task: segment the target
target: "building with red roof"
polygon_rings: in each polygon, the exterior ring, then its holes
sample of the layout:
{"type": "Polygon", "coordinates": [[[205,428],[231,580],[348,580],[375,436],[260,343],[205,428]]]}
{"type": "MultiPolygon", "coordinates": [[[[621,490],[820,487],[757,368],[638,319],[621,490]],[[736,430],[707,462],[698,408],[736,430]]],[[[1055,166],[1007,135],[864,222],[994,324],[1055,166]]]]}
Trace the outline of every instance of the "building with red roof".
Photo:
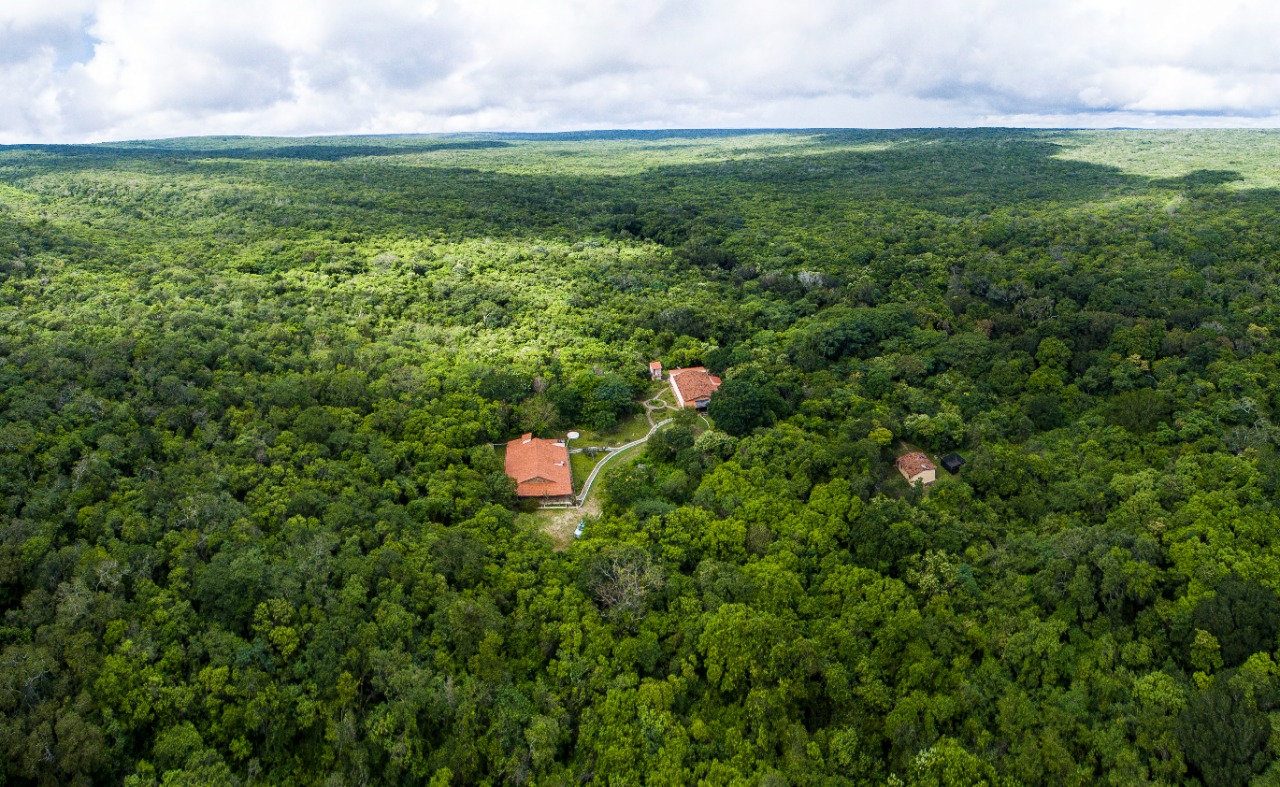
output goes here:
{"type": "Polygon", "coordinates": [[[896,463],[898,470],[902,474],[909,484],[913,485],[918,481],[925,485],[932,484],[936,479],[936,467],[924,453],[914,452],[903,455],[897,458],[896,463]]]}
{"type": "Polygon", "coordinates": [[[572,478],[567,447],[563,441],[532,437],[531,433],[527,433],[507,443],[505,462],[505,473],[517,482],[517,496],[523,498],[542,498],[573,496],[572,478]]]}
{"type": "Polygon", "coordinates": [[[669,377],[669,381],[680,407],[695,407],[699,409],[705,409],[712,395],[721,386],[721,378],[710,374],[703,366],[671,370],[669,377]]]}

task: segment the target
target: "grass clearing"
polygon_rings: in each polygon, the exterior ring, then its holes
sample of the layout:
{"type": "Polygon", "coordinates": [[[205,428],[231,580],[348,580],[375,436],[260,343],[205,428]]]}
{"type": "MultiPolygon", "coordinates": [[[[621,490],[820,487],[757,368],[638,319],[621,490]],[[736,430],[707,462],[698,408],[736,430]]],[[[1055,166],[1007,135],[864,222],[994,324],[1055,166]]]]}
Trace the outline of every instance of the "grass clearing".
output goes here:
{"type": "Polygon", "coordinates": [[[611,429],[599,431],[584,429],[578,429],[580,437],[573,441],[573,448],[582,448],[590,446],[611,447],[617,447],[644,437],[647,433],[650,426],[642,411],[624,419],[611,429]]]}
{"type": "Polygon", "coordinates": [[[593,457],[583,453],[570,454],[570,463],[574,488],[576,493],[580,492],[591,472],[607,454],[600,453],[593,457]]]}
{"type": "Polygon", "coordinates": [[[580,508],[554,509],[541,510],[526,514],[520,514],[518,519],[532,522],[533,527],[547,534],[551,540],[556,551],[564,551],[574,542],[577,525],[587,516],[599,516],[599,503],[589,503],[580,508]]]}

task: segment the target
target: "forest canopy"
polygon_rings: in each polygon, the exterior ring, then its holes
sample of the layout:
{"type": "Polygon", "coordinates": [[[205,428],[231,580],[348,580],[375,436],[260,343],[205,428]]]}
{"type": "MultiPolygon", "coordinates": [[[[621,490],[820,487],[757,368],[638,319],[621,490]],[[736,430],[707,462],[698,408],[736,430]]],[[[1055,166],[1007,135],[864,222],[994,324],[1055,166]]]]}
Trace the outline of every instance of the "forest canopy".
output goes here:
{"type": "Polygon", "coordinates": [[[1274,132],[993,131],[657,132],[291,139],[203,138],[90,146],[0,146],[0,784],[760,784],[1236,784],[1280,781],[1280,460],[1280,234],[1274,132]],[[505,473],[500,445],[520,435],[625,434],[643,421],[651,359],[669,368],[704,366],[724,380],[703,416],[684,411],[603,476],[577,541],[559,543],[505,473]],[[906,451],[962,455],[964,466],[927,487],[907,485],[894,463],[906,451]]]}

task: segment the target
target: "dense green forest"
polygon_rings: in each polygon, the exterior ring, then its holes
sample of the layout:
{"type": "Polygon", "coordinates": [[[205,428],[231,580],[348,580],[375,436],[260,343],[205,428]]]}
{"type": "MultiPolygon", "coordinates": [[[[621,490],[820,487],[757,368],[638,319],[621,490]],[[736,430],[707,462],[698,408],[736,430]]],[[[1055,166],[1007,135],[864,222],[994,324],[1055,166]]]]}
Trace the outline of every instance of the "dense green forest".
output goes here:
{"type": "Polygon", "coordinates": [[[841,785],[1280,784],[1280,335],[1280,134],[1265,132],[983,132],[649,132],[302,139],[213,138],[99,145],[0,148],[0,784],[841,785]],[[525,432],[606,431],[637,417],[652,358],[670,367],[704,364],[725,379],[706,420],[684,413],[603,478],[602,509],[564,550],[516,493],[493,446],[525,432]],[[908,447],[968,460],[928,489],[907,487],[893,462],[908,447]]]}

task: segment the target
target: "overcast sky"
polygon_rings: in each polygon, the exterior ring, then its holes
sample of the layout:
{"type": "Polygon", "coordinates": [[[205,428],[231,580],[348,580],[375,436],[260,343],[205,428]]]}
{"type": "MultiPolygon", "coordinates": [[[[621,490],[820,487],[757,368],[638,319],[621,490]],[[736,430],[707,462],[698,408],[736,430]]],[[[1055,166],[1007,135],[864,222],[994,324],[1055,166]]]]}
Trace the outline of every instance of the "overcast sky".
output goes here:
{"type": "Polygon", "coordinates": [[[559,0],[0,0],[0,143],[110,140],[210,134],[281,134],[391,133],[490,130],[547,131],[594,128],[1024,126],[1278,126],[1280,118],[1280,4],[1246,0],[559,0]]]}

